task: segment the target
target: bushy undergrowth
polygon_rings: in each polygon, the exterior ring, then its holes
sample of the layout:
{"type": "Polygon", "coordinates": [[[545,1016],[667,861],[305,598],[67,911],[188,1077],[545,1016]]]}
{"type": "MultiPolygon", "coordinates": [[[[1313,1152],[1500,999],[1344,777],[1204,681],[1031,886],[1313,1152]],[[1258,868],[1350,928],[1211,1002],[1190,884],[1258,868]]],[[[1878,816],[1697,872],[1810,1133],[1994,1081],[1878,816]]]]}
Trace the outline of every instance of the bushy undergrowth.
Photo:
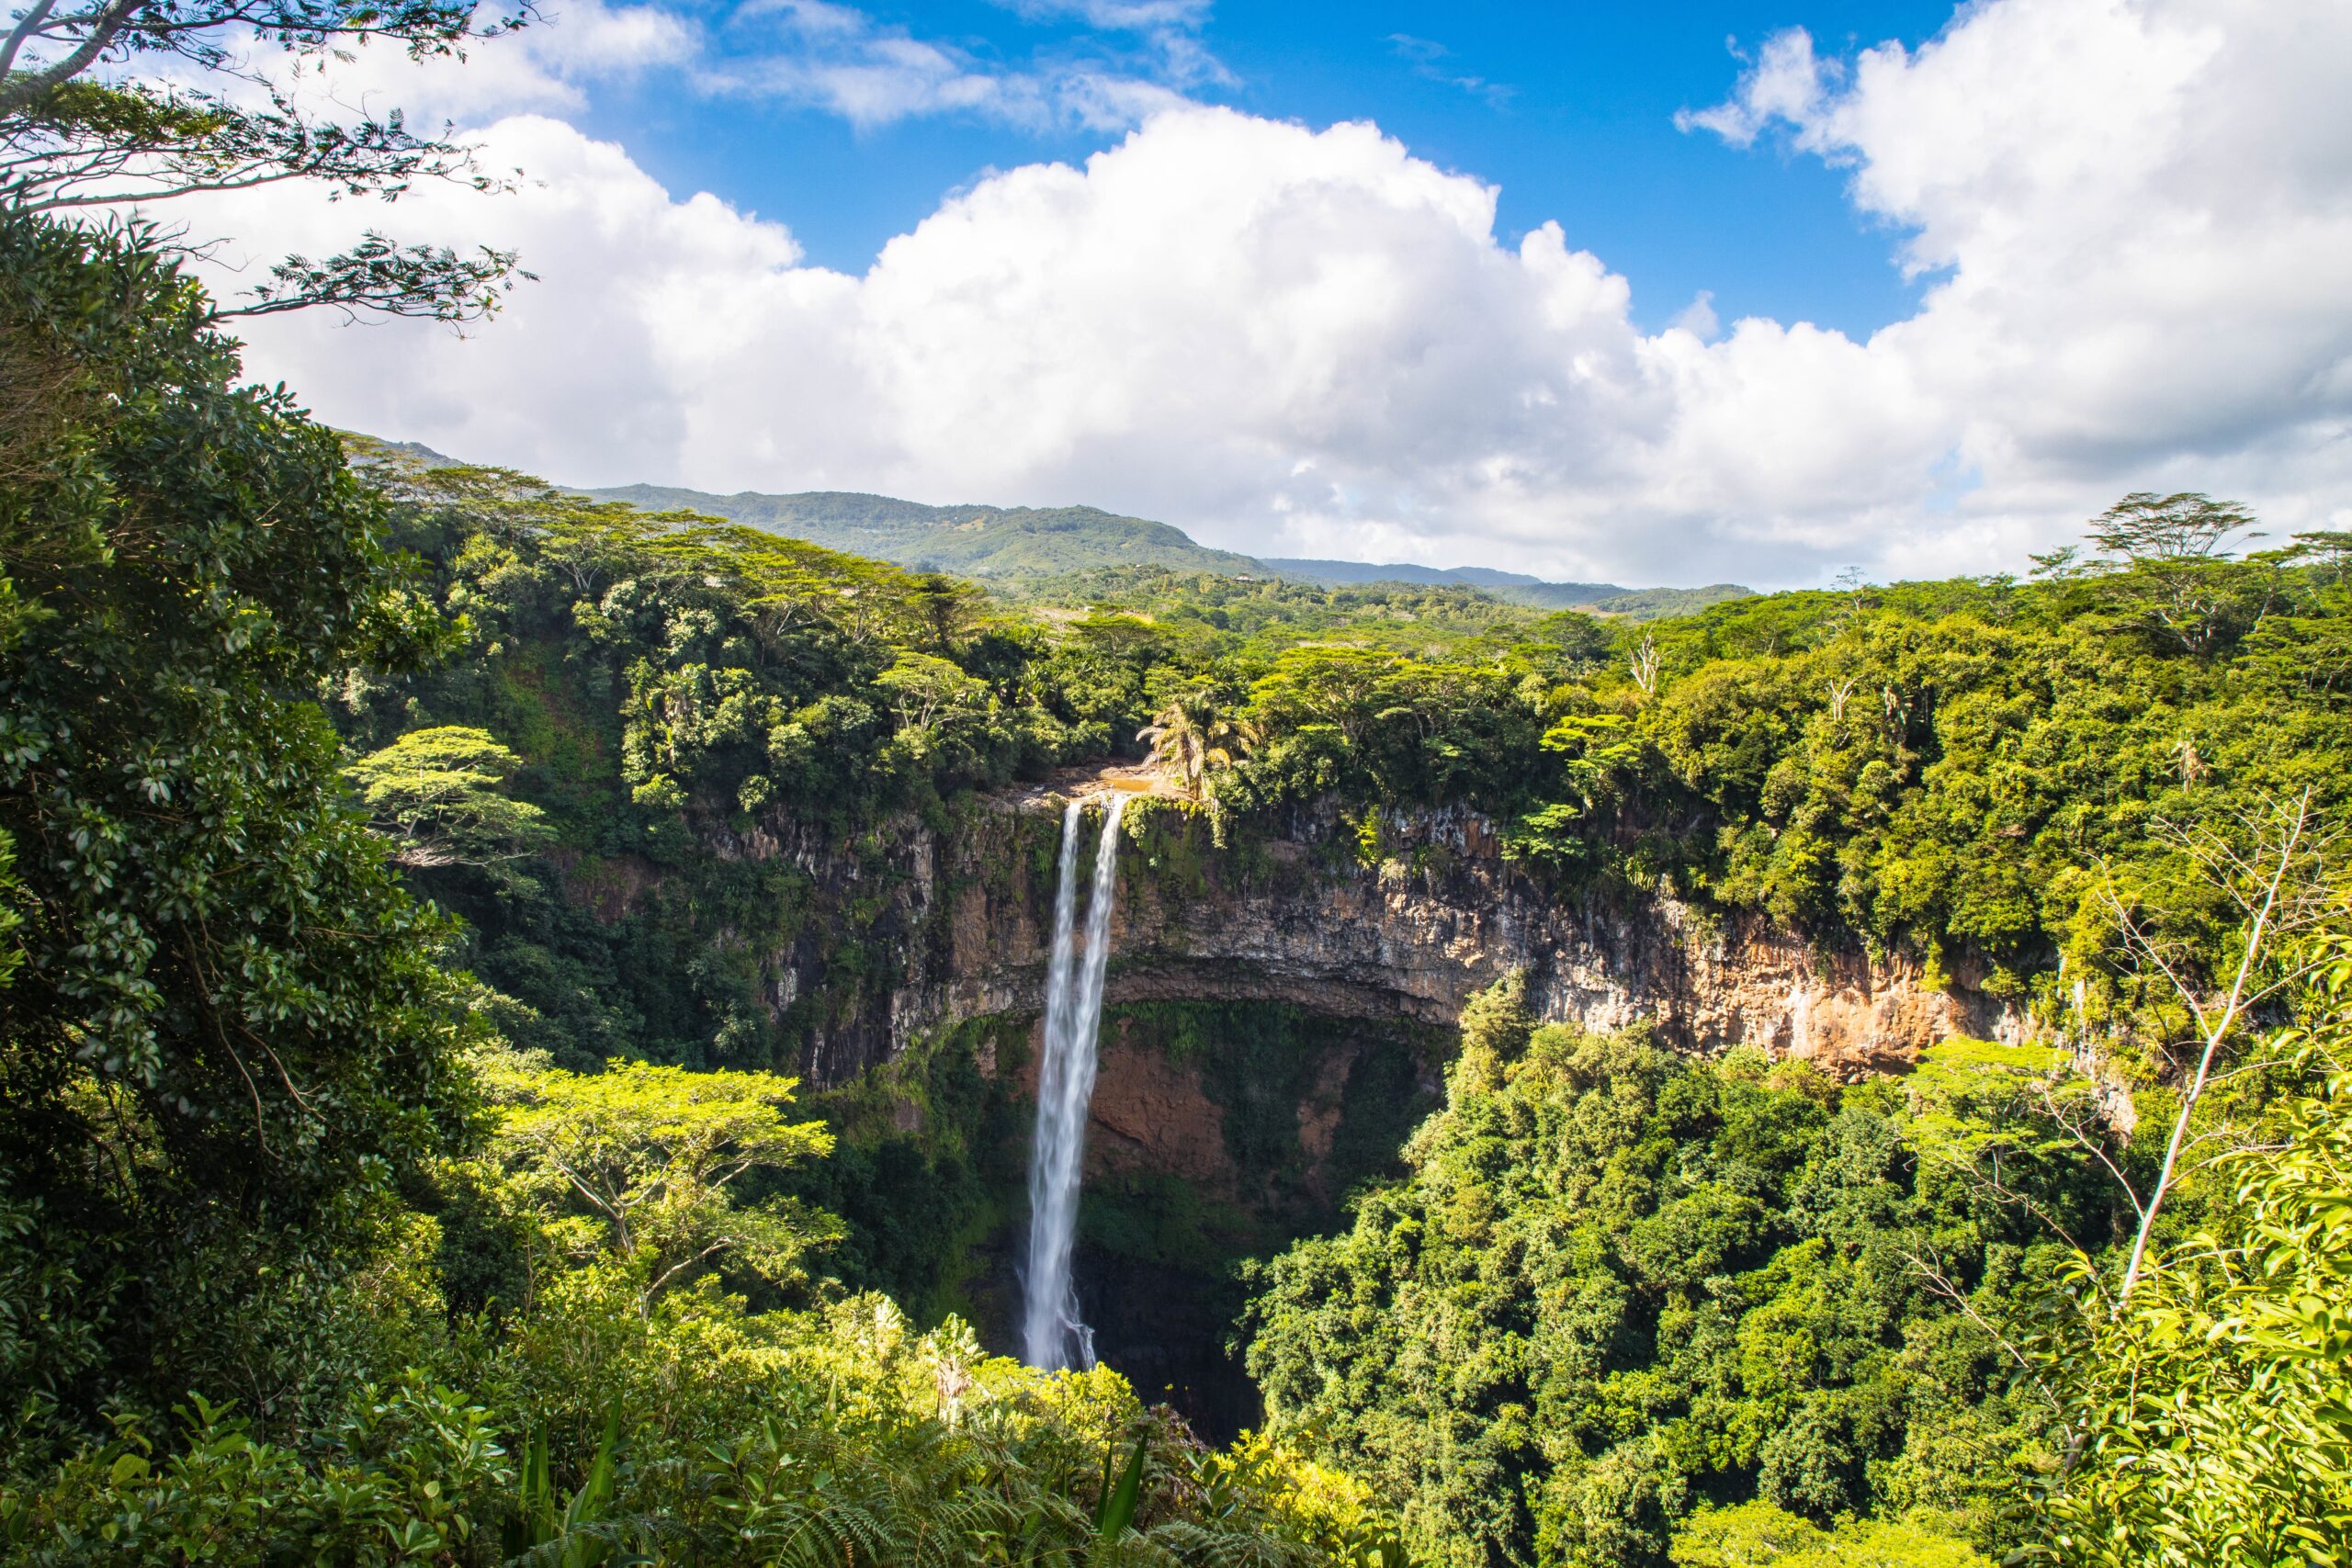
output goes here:
{"type": "Polygon", "coordinates": [[[789,1080],[622,1066],[584,1077],[495,1051],[477,1063],[490,1109],[486,1147],[433,1173],[445,1221],[412,1226],[400,1288],[368,1303],[313,1295],[313,1314],[405,1311],[417,1320],[406,1370],[346,1384],[306,1419],[263,1422],[193,1393],[166,1416],[120,1403],[107,1414],[109,1435],[0,1480],[0,1555],[25,1563],[345,1562],[952,1563],[1377,1563],[1394,1548],[1369,1491],[1261,1438],[1212,1450],[1169,1413],[1147,1411],[1114,1371],[1045,1374],[987,1354],[957,1319],[919,1333],[887,1297],[812,1291],[806,1305],[752,1312],[732,1284],[788,1288],[831,1228],[828,1216],[786,1202],[738,1203],[740,1177],[820,1153],[822,1134],[782,1118],[789,1080]],[[439,1282],[448,1276],[514,1281],[518,1293],[452,1314],[439,1282]]]}

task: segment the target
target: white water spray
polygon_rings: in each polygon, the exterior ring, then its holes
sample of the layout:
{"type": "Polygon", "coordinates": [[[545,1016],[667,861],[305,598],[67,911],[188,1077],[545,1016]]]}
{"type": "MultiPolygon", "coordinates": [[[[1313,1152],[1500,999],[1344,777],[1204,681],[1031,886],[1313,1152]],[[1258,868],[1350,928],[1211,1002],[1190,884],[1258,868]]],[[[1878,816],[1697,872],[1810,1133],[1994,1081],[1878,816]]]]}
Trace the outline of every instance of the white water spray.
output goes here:
{"type": "Polygon", "coordinates": [[[1093,1365],[1091,1333],[1080,1317],[1071,1272],[1085,1125],[1097,1067],[1097,1039],[1107,963],[1118,831],[1125,801],[1114,795],[1107,802],[1094,862],[1081,951],[1075,930],[1077,859],[1084,807],[1073,801],[1064,813],[1051,946],[1047,973],[1044,1044],[1037,1088],[1037,1113],[1028,1182],[1032,1218],[1024,1283],[1023,1357],[1030,1365],[1046,1370],[1093,1365]]]}

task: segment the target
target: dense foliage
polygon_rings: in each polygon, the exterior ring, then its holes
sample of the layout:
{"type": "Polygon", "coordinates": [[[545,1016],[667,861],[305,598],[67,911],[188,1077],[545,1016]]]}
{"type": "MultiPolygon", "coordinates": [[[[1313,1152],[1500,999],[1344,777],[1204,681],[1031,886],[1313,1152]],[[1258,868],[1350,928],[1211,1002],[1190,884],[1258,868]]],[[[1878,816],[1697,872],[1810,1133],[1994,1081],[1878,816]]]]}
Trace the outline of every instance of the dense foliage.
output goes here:
{"type": "Polygon", "coordinates": [[[1970,1565],[2008,1553],[2069,1565],[2340,1563],[2352,1518],[2352,1347],[2345,1314],[2351,956],[2334,936],[2299,1024],[2267,1043],[2305,1089],[2198,1122],[2208,1159],[2188,1195],[2199,1223],[2175,1225],[2133,1293],[2116,1295],[2125,1182],[2144,1192],[2163,1132],[2086,1135],[2064,1099],[2086,1088],[2063,1053],[1962,1042],[1936,1050],[1913,1079],[1838,1089],[1797,1063],[1773,1067],[1747,1052],[1706,1064],[1667,1056],[1642,1041],[1530,1028],[1509,987],[1473,1004],[1447,1104],[1408,1144],[1408,1178],[1365,1192],[1348,1234],[1301,1243],[1261,1271],[1250,1357],[1280,1431],[1298,1434],[1402,1504],[1408,1546],[1429,1562],[1970,1565]]]}
{"type": "Polygon", "coordinates": [[[284,394],[234,387],[234,346],[206,330],[203,298],[144,244],[0,218],[0,376],[33,415],[0,430],[0,513],[7,574],[0,592],[0,837],[13,859],[0,988],[0,1205],[9,1267],[37,1280],[36,1303],[13,1311],[0,1398],[25,1441],[121,1393],[167,1402],[197,1377],[266,1419],[304,1408],[342,1361],[311,1308],[349,1287],[374,1237],[397,1211],[394,1190],[446,1146],[470,1095],[449,1058],[460,1031],[438,949],[447,927],[399,886],[379,842],[341,799],[336,736],[301,688],[345,668],[412,666],[440,635],[385,551],[383,502],[348,471],[336,439],[294,414],[284,394]]]}
{"type": "MultiPolygon", "coordinates": [[[[480,818],[499,792],[542,811],[553,841],[410,847],[454,863],[418,884],[471,925],[477,971],[533,1011],[509,1031],[582,1066],[628,1046],[666,1061],[802,1066],[797,1040],[889,986],[914,932],[875,906],[831,901],[777,859],[729,851],[762,831],[797,842],[879,842],[911,817],[945,823],[962,795],[1148,747],[1232,835],[1278,829],[1292,809],[1338,803],[1360,817],[1366,857],[1385,859],[1380,813],[1466,804],[1498,821],[1508,855],[1556,887],[1676,896],[1724,913],[1746,911],[2059,1017],[2081,1004],[2094,1019],[2143,1001],[2106,953],[2119,898],[2211,960],[2225,948],[2227,920],[2164,825],[2225,823],[2309,785],[2322,816],[2341,815],[2346,771],[2336,764],[2352,661],[2344,540],[2322,534],[2238,559],[2225,550],[2244,520],[2199,498],[2144,498],[2097,525],[2093,558],[2054,558],[2031,582],[1996,579],[1749,597],[1647,626],[1516,608],[1456,586],[1306,585],[1151,568],[1110,569],[979,591],[752,531],[564,495],[509,474],[406,463],[390,474],[439,604],[468,626],[466,657],[424,677],[345,682],[331,703],[354,745],[388,760],[415,729],[475,730],[522,765],[482,753],[464,810],[480,818]],[[797,948],[827,982],[776,1010],[752,955],[797,948]]],[[[434,812],[371,761],[360,774],[413,840],[434,812]]]]}
{"type": "Polygon", "coordinates": [[[1134,742],[1170,638],[1131,616],[1099,616],[1059,628],[997,614],[975,587],[689,515],[659,515],[583,500],[500,471],[419,466],[389,448],[368,449],[401,500],[400,537],[427,566],[430,599],[464,630],[462,655],[420,674],[345,676],[321,688],[358,757],[352,773],[382,826],[401,836],[415,886],[468,920],[470,967],[499,992],[498,1021],[512,1038],[581,1068],[621,1054],[694,1065],[798,1068],[806,1037],[892,984],[915,933],[866,888],[821,887],[791,856],[741,852],[747,841],[881,850],[878,834],[916,819],[941,822],[956,797],[1134,742]],[[825,981],[775,1007],[763,955],[795,953],[825,981]]]}
{"type": "MultiPolygon", "coordinates": [[[[1240,660],[1234,673],[1247,673],[1253,663],[1302,641],[1329,639],[1433,657],[1479,641],[1498,649],[1543,632],[1548,617],[1465,586],[1379,583],[1323,585],[1286,580],[1144,568],[1065,573],[996,587],[997,595],[1014,605],[1083,606],[1094,616],[1119,615],[1136,617],[1170,640],[1182,663],[1204,669],[1240,660]]],[[[1580,617],[1549,626],[1580,626],[1580,617]]]]}
{"type": "Polygon", "coordinates": [[[2178,1247],[2120,1309],[2098,1289],[2095,1270],[2076,1269],[2079,1303],[2052,1326],[2039,1356],[2067,1397],[2075,1461],[2036,1498],[2041,1559],[2077,1565],[2241,1568],[2291,1562],[2304,1568],[2339,1568],[2352,1557],[2352,938],[2335,935],[2322,944],[2325,958],[2307,1016],[2276,1043],[2310,1072],[2306,1090],[2270,1108],[2260,1135],[2232,1151],[2212,1172],[2222,1190],[2206,1225],[2178,1247]]]}
{"type": "MultiPolygon", "coordinates": [[[[533,18],[533,6],[481,7],[454,0],[411,0],[395,7],[343,0],[94,0],[88,4],[31,4],[14,9],[0,39],[0,211],[74,215],[146,208],[190,195],[304,181],[332,198],[369,195],[390,204],[420,182],[443,180],[486,191],[504,184],[478,168],[475,149],[449,133],[417,135],[397,107],[316,100],[288,79],[285,69],[373,42],[419,60],[455,56],[533,18]]],[[[349,318],[369,312],[467,322],[492,313],[516,280],[515,255],[483,247],[468,256],[443,246],[400,243],[372,230],[349,250],[328,257],[285,256],[236,304],[202,302],[215,318],[331,306],[349,318]]],[[[207,253],[211,244],[179,227],[144,242],[186,254],[207,253]]]]}
{"type": "MultiPolygon", "coordinates": [[[[1301,1244],[1266,1269],[1249,1359],[1280,1427],[1311,1432],[1404,1507],[1411,1544],[1432,1563],[1663,1563],[1678,1521],[1696,1505],[1749,1499],[1825,1524],[1856,1512],[1916,1517],[1925,1530],[1988,1537],[2010,1460],[2045,1447],[2051,1414],[2009,1387],[1996,1348],[1963,1314],[2010,1317],[2019,1286],[2051,1269],[2059,1245],[2022,1210],[1917,1156],[1905,1089],[1883,1083],[1840,1089],[1810,1067],[1742,1052],[1711,1064],[1675,1057],[1635,1036],[1600,1038],[1530,1025],[1509,986],[1472,1008],[1447,1106],[1411,1139],[1408,1179],[1364,1196],[1348,1234],[1301,1244]]],[[[2007,1179],[2094,1236],[2101,1204],[2079,1170],[2012,1162],[2007,1179]]]]}
{"type": "MultiPolygon", "coordinates": [[[[206,302],[146,241],[0,220],[0,390],[30,416],[0,431],[0,1535],[6,1561],[31,1562],[1367,1562],[1390,1549],[1363,1489],[1261,1440],[1217,1453],[1140,1404],[1115,1372],[1049,1378],[988,1357],[955,1320],[917,1334],[888,1301],[812,1283],[805,1262],[835,1234],[829,1216],[752,1184],[825,1152],[825,1132],[787,1116],[791,1079],[618,1060],[576,1074],[491,1032],[531,1014],[449,967],[450,923],[401,886],[392,864],[523,882],[514,862],[552,829],[501,790],[519,755],[478,728],[427,726],[359,756],[340,747],[317,694],[356,707],[459,637],[387,547],[388,505],[284,395],[235,387],[235,347],[209,330],[206,302]]],[[[548,552],[580,593],[616,560],[677,570],[670,606],[606,578],[584,618],[621,642],[650,626],[674,645],[623,663],[624,750],[647,833],[744,738],[768,768],[873,767],[917,795],[1021,743],[1012,720],[969,737],[972,676],[913,648],[942,634],[961,591],[786,544],[713,551],[702,526],[564,531],[561,513],[537,518],[548,552]],[[838,688],[845,666],[893,705],[863,751],[816,755],[784,694],[838,688]],[[730,587],[767,679],[691,657],[726,640],[687,585],[730,587]]],[[[471,583],[495,607],[502,558],[483,535],[471,583]]]]}
{"type": "Polygon", "coordinates": [[[1625,590],[1590,597],[1576,591],[1577,585],[1540,583],[1530,585],[1502,585],[1487,590],[1506,601],[1546,608],[1568,608],[1638,622],[1697,614],[1713,605],[1751,596],[1751,591],[1734,584],[1713,584],[1696,588],[1658,587],[1625,590]]]}
{"type": "MultiPolygon", "coordinates": [[[[2339,818],[2346,804],[2345,716],[2352,697],[2352,600],[2344,536],[2316,535],[2239,560],[2215,552],[2181,558],[2103,523],[2093,561],[2059,560],[2030,584],[1997,579],[1742,599],[1691,618],[1430,658],[1349,646],[1289,649],[1227,704],[1257,746],[1209,787],[1238,816],[1335,795],[1380,810],[1464,800],[1502,820],[1510,853],[1564,882],[1654,888],[1922,961],[1929,971],[2023,1000],[2033,983],[2098,976],[2113,919],[2103,889],[2145,906],[2211,956],[2227,922],[2194,887],[2196,871],[2161,823],[2227,822],[2308,787],[2320,812],[2339,818]]],[[[2170,498],[2185,531],[2201,498],[2170,498]]]]}
{"type": "Polygon", "coordinates": [[[821,1141],[774,1114],[789,1087],[777,1079],[644,1068],[575,1078],[522,1058],[481,1063],[497,1119],[486,1149],[439,1172],[438,1250],[409,1253],[376,1310],[405,1312],[408,1339],[380,1382],[350,1386],[327,1420],[264,1433],[241,1414],[188,1397],[168,1421],[133,1407],[53,1472],[0,1490],[0,1546],[22,1562],[501,1562],[539,1548],[530,1561],[737,1563],[1365,1562],[1382,1550],[1381,1520],[1363,1488],[1261,1440],[1219,1454],[1138,1403],[1114,1372],[1049,1378],[985,1354],[957,1321],[918,1334],[885,1298],[854,1296],[755,1313],[725,1288],[738,1269],[772,1278],[821,1224],[731,1201],[734,1172],[813,1152],[821,1141]],[[499,1289],[452,1319],[441,1308],[486,1282],[499,1289]]]}

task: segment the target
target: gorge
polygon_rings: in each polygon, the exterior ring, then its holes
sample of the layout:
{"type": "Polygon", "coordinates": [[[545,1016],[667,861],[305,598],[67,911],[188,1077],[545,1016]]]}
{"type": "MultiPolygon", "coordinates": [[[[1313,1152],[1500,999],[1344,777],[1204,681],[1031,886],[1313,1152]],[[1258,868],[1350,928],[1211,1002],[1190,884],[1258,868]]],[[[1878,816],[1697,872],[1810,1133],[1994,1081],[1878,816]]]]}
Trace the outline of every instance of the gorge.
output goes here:
{"type": "MultiPolygon", "coordinates": [[[[761,1248],[714,1267],[609,1252],[597,1280],[692,1280],[606,1295],[642,1333],[815,1334],[941,1420],[959,1419],[974,1379],[1046,1378],[1018,1401],[1121,1397],[1214,1444],[1269,1427],[1395,1503],[1415,1551],[1436,1562],[1662,1562],[1686,1516],[1758,1507],[1771,1528],[1865,1513],[1997,1545],[2004,1493],[2049,1453],[2047,1403],[2022,1396],[1972,1318],[2026,1325],[2067,1257],[1983,1182],[2030,1173],[2070,1235],[2109,1246],[2123,1210],[2096,1160],[2035,1120],[2034,1082],[2119,1104],[2139,1090],[2046,1046],[2052,1022],[2141,1006],[2105,935],[2098,867],[2155,901],[2194,899],[2153,814],[2252,812],[2335,743],[2328,692],[2253,637],[2227,665],[2125,645],[2093,590],[1961,582],[1727,602],[1687,619],[1617,626],[1482,601],[1457,587],[1312,588],[1127,570],[1002,595],[761,536],[528,491],[481,510],[512,478],[438,468],[418,476],[411,525],[480,656],[430,674],[345,679],[328,692],[363,798],[409,889],[455,916],[501,1168],[433,1201],[448,1310],[493,1320],[529,1293],[587,1214],[554,1187],[528,1252],[506,1215],[552,1097],[736,1095],[812,1121],[711,1203],[751,1216],[761,1248]]],[[[2317,638],[2335,579],[2293,578],[2317,638]]],[[[587,1310],[575,1293],[528,1309],[557,1323],[587,1310]]]]}
{"type": "MultiPolygon", "coordinates": [[[[1243,1297],[1230,1272],[1238,1261],[1339,1224],[1350,1191],[1389,1172],[1412,1125],[1437,1103],[1458,1012],[1473,992],[1518,972],[1537,1019],[1607,1032],[1643,1023],[1677,1048],[1708,1056],[1749,1044],[1850,1080],[1901,1068],[1941,1038],[2018,1032],[2013,1007],[1956,978],[1931,987],[1914,964],[1811,941],[1757,917],[1708,918],[1669,897],[1607,886],[1564,894],[1504,857],[1497,825],[1467,808],[1383,812],[1377,856],[1364,852],[1361,821],[1326,808],[1232,828],[1221,847],[1207,814],[1118,767],[1075,773],[978,802],[937,827],[908,818],[846,855],[786,825],[702,828],[726,863],[790,868],[802,914],[790,939],[762,955],[760,987],[781,1028],[807,1042],[800,1071],[870,1107],[841,1125],[867,1159],[937,1173],[940,1148],[964,1174],[877,1191],[812,1188],[866,1237],[900,1234],[920,1210],[972,1250],[933,1247],[874,1275],[904,1299],[963,1312],[992,1344],[1042,1365],[1080,1360],[1067,1327],[1088,1322],[1102,1359],[1212,1431],[1229,1433],[1259,1419],[1258,1397],[1224,1346],[1243,1297]],[[1101,1013],[1101,1069],[1089,1095],[1057,1018],[1081,1018],[1090,993],[1101,1013]],[[880,974],[838,958],[850,918],[865,921],[853,952],[884,948],[899,961],[880,974]],[[1116,804],[1096,831],[1079,825],[1081,802],[1116,804]]],[[[631,890],[590,907],[618,931],[664,906],[657,867],[609,863],[568,873],[568,886],[631,890]]]]}
{"type": "MultiPolygon", "coordinates": [[[[1279,1001],[1340,1016],[1448,1027],[1468,994],[1512,971],[1525,971],[1538,1018],[1607,1030],[1647,1021],[1680,1047],[1708,1053],[1747,1043],[1815,1063],[1838,1077],[1902,1066],[1926,1046],[1954,1034],[2014,1038],[2025,1025],[2014,1003],[1979,988],[1983,974],[1963,968],[1939,986],[1902,954],[1871,956],[1852,942],[1823,941],[1753,915],[1710,915],[1667,893],[1609,887],[1551,889],[1505,857],[1499,824],[1470,807],[1385,810],[1376,854],[1357,843],[1362,823],[1329,807],[1291,812],[1270,830],[1251,826],[1221,850],[1205,818],[1168,797],[1148,798],[1133,816],[1137,861],[1114,918],[1119,960],[1108,980],[1110,1000],[1279,1001]]],[[[972,1017],[1040,1011],[1045,993],[1051,894],[1035,845],[1054,818],[1050,789],[985,804],[944,834],[910,822],[879,845],[882,858],[854,864],[813,843],[759,832],[718,835],[722,853],[755,860],[784,855],[813,881],[819,900],[863,895],[905,957],[891,985],[842,998],[813,1021],[801,1067],[814,1083],[834,1083],[899,1055],[929,1032],[972,1017]]],[[[799,945],[768,956],[770,997],[788,1000],[829,983],[821,948],[799,945]]],[[[1092,773],[1051,786],[1084,789],[1092,773]]]]}

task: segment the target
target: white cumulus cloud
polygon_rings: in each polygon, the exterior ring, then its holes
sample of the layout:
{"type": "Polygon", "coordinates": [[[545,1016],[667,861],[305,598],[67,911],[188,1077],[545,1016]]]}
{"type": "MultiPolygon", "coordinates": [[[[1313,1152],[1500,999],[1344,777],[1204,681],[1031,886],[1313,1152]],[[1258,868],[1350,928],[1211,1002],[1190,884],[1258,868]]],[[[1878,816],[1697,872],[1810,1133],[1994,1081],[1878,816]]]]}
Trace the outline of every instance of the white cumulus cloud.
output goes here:
{"type": "MultiPolygon", "coordinates": [[[[401,237],[516,247],[542,278],[477,334],[285,318],[251,323],[251,368],[291,382],[331,421],[586,484],[647,479],[721,490],[866,489],[936,501],[1087,502],[1175,521],[1213,543],[1268,554],[1348,554],[1648,581],[1815,581],[1849,561],[1880,575],[2014,569],[2128,488],[2203,488],[2254,502],[2278,529],[2319,525],[2344,506],[2352,430],[2352,122],[2335,111],[2332,62],[2352,58],[2352,10],[2329,0],[1992,0],[1916,52],[1889,45],[1833,64],[1796,33],[1767,44],[1723,107],[1685,118],[1736,142],[1780,136],[1849,170],[1853,198],[1928,283],[1919,311],[1860,341],[1803,322],[1714,321],[1703,298],[1657,335],[1632,324],[1629,283],[1549,223],[1513,246],[1495,234],[1493,189],[1425,163],[1368,123],[1314,130],[1211,108],[1170,107],[1084,165],[1035,164],[989,175],[890,243],[861,276],[805,265],[787,230],[702,195],[678,200],[615,148],[542,115],[509,116],[481,131],[486,163],[525,166],[538,183],[504,198],[419,190],[394,209],[401,237]]],[[[283,189],[220,202],[206,216],[264,254],[328,248],[356,218],[283,189]]]]}

